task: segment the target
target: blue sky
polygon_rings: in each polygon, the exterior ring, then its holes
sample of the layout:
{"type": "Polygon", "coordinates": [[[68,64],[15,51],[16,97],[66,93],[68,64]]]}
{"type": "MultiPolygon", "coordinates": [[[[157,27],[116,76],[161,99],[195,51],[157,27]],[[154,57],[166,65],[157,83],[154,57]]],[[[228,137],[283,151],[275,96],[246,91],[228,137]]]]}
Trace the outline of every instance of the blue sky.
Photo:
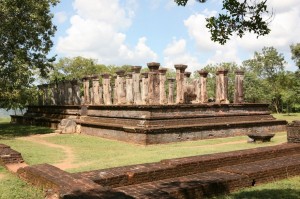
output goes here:
{"type": "Polygon", "coordinates": [[[58,58],[80,56],[97,59],[99,63],[117,65],[122,65],[126,64],[146,66],[146,62],[159,61],[162,66],[170,68],[179,63],[188,64],[188,71],[198,70],[211,63],[232,62],[240,63],[244,60],[252,57],[255,51],[260,51],[265,46],[274,46],[279,52],[283,53],[288,64],[286,66],[287,70],[297,70],[290,58],[291,56],[289,46],[294,43],[299,43],[300,28],[298,24],[300,20],[300,6],[296,0],[281,1],[277,0],[268,0],[269,6],[275,13],[275,17],[270,25],[272,32],[267,36],[256,39],[255,35],[248,34],[241,39],[234,35],[226,45],[222,46],[211,41],[209,33],[205,26],[205,18],[220,12],[222,0],[208,0],[204,5],[193,0],[189,0],[189,4],[185,7],[178,7],[173,0],[63,0],[53,9],[54,17],[54,23],[58,28],[54,41],[54,46],[51,54],[56,54],[58,58]]]}

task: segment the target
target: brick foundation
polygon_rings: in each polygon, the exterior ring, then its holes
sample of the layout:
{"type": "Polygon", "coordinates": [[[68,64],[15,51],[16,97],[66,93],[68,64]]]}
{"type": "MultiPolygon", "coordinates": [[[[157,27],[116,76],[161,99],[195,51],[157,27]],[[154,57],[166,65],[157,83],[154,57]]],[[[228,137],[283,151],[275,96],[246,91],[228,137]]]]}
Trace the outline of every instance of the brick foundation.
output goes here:
{"type": "Polygon", "coordinates": [[[282,144],[282,145],[230,152],[163,160],[159,162],[135,165],[70,174],[55,167],[47,164],[38,165],[22,168],[18,170],[20,177],[33,184],[42,187],[47,190],[49,198],[55,195],[60,198],[125,198],[185,198],[183,199],[209,197],[215,195],[228,193],[241,188],[253,186],[255,184],[268,182],[296,175],[300,175],[300,144],[282,144]]]}
{"type": "Polygon", "coordinates": [[[286,130],[286,120],[277,120],[269,113],[267,104],[222,104],[208,103],[206,104],[187,104],[165,105],[118,105],[54,106],[30,106],[24,116],[12,116],[12,122],[26,124],[48,126],[55,129],[63,118],[72,118],[81,128],[81,133],[101,137],[145,145],[183,141],[215,138],[242,135],[250,133],[274,133],[286,130]]]}

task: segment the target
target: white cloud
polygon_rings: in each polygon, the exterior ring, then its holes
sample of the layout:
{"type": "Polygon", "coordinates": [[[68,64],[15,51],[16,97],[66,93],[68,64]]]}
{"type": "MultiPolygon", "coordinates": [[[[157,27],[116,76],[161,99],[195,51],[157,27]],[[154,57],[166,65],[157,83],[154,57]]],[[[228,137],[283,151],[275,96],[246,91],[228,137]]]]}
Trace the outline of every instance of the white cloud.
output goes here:
{"type": "Polygon", "coordinates": [[[172,42],[173,43],[168,44],[164,51],[164,63],[165,67],[171,68],[174,69],[174,64],[184,64],[188,65],[187,71],[193,71],[198,70],[200,69],[200,65],[198,60],[197,57],[194,56],[187,52],[186,45],[186,41],[183,39],[176,40],[175,37],[172,42]]]}
{"type": "Polygon", "coordinates": [[[122,32],[130,27],[135,10],[137,6],[136,0],[132,0],[122,1],[122,5],[119,0],[92,0],[88,1],[80,0],[75,0],[73,4],[76,14],[70,18],[71,25],[66,32],[66,36],[59,38],[57,46],[57,52],[61,53],[66,56],[83,56],[98,59],[100,63],[109,64],[116,64],[120,65],[127,64],[143,64],[150,60],[156,61],[157,56],[146,44],[146,38],[140,38],[133,49],[125,44],[126,35],[122,32]]]}
{"type": "Polygon", "coordinates": [[[67,14],[64,12],[58,12],[54,14],[54,19],[57,23],[61,24],[65,22],[67,19],[67,14]]]}
{"type": "Polygon", "coordinates": [[[242,38],[233,35],[230,40],[223,46],[219,44],[212,42],[210,38],[210,34],[205,26],[206,23],[205,18],[216,13],[216,11],[205,11],[201,13],[194,14],[184,21],[186,27],[191,38],[196,42],[196,46],[200,53],[203,52],[210,52],[212,55],[208,58],[207,63],[214,63],[232,61],[241,62],[240,58],[242,54],[248,54],[243,59],[247,59],[253,55],[254,51],[260,51],[265,46],[274,46],[279,52],[284,53],[286,60],[289,61],[288,69],[294,70],[297,68],[290,68],[293,64],[290,59],[290,51],[289,46],[293,43],[299,43],[300,28],[299,24],[300,18],[300,4],[296,4],[297,0],[288,0],[280,3],[279,1],[271,0],[269,3],[269,7],[273,7],[276,12],[276,14],[273,20],[270,24],[271,34],[257,38],[256,35],[248,33],[242,38]]]}

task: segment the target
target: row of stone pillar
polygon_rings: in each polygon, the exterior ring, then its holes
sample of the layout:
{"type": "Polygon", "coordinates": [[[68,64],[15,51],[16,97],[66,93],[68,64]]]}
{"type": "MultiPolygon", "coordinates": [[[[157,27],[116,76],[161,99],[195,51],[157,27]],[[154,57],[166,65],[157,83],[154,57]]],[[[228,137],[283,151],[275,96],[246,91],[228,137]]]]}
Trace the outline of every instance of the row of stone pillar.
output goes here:
{"type": "Polygon", "coordinates": [[[63,81],[56,83],[38,85],[39,93],[38,97],[38,101],[39,105],[78,105],[81,103],[80,94],[80,86],[78,81],[77,80],[74,80],[70,81],[63,81]]]}
{"type": "MultiPolygon", "coordinates": [[[[84,95],[82,102],[84,104],[91,104],[98,105],[103,104],[108,105],[115,104],[119,105],[130,104],[169,104],[200,103],[208,103],[207,86],[207,80],[208,72],[202,70],[198,72],[200,78],[191,84],[187,81],[191,74],[188,72],[184,72],[188,65],[175,65],[176,73],[176,79],[171,78],[166,78],[167,69],[161,68],[159,63],[152,62],[147,64],[149,71],[148,73],[140,73],[141,69],[141,66],[132,66],[132,73],[125,74],[125,70],[120,70],[116,72],[115,82],[114,86],[111,86],[111,76],[108,74],[102,74],[102,87],[99,83],[99,75],[87,76],[82,79],[83,83],[84,95]],[[174,95],[175,81],[176,80],[176,95],[174,95]],[[168,89],[165,88],[166,82],[168,82],[168,89]],[[90,79],[92,83],[92,87],[90,89],[90,79]]],[[[228,79],[227,75],[228,71],[222,69],[217,71],[216,76],[216,103],[229,103],[228,96],[228,79]]],[[[243,84],[243,79],[244,73],[241,71],[236,71],[235,82],[234,103],[244,103],[243,84]]]]}

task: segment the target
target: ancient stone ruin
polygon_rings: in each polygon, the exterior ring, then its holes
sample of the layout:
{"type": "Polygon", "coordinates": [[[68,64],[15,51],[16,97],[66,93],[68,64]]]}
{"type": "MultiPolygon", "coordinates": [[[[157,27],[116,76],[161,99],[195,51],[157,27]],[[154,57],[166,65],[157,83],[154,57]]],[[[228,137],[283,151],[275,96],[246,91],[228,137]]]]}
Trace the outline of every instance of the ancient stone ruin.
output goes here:
{"type": "Polygon", "coordinates": [[[61,132],[86,134],[124,141],[142,144],[152,144],[201,139],[232,136],[250,133],[266,133],[282,131],[286,129],[286,120],[275,120],[268,110],[268,104],[256,104],[244,103],[243,81],[244,71],[235,71],[235,81],[234,100],[231,104],[228,99],[228,71],[223,69],[218,70],[216,74],[216,81],[215,102],[208,102],[207,85],[208,72],[202,70],[198,71],[200,79],[190,80],[190,72],[185,72],[187,65],[175,65],[176,73],[176,79],[166,77],[167,69],[161,68],[159,63],[152,62],[147,64],[149,69],[148,73],[141,73],[141,66],[132,66],[132,73],[126,73],[122,70],[117,71],[114,77],[109,74],[87,76],[79,80],[65,81],[49,84],[39,85],[41,94],[39,98],[39,105],[29,106],[25,116],[12,116],[12,122],[39,125],[49,126],[61,132]]]}

